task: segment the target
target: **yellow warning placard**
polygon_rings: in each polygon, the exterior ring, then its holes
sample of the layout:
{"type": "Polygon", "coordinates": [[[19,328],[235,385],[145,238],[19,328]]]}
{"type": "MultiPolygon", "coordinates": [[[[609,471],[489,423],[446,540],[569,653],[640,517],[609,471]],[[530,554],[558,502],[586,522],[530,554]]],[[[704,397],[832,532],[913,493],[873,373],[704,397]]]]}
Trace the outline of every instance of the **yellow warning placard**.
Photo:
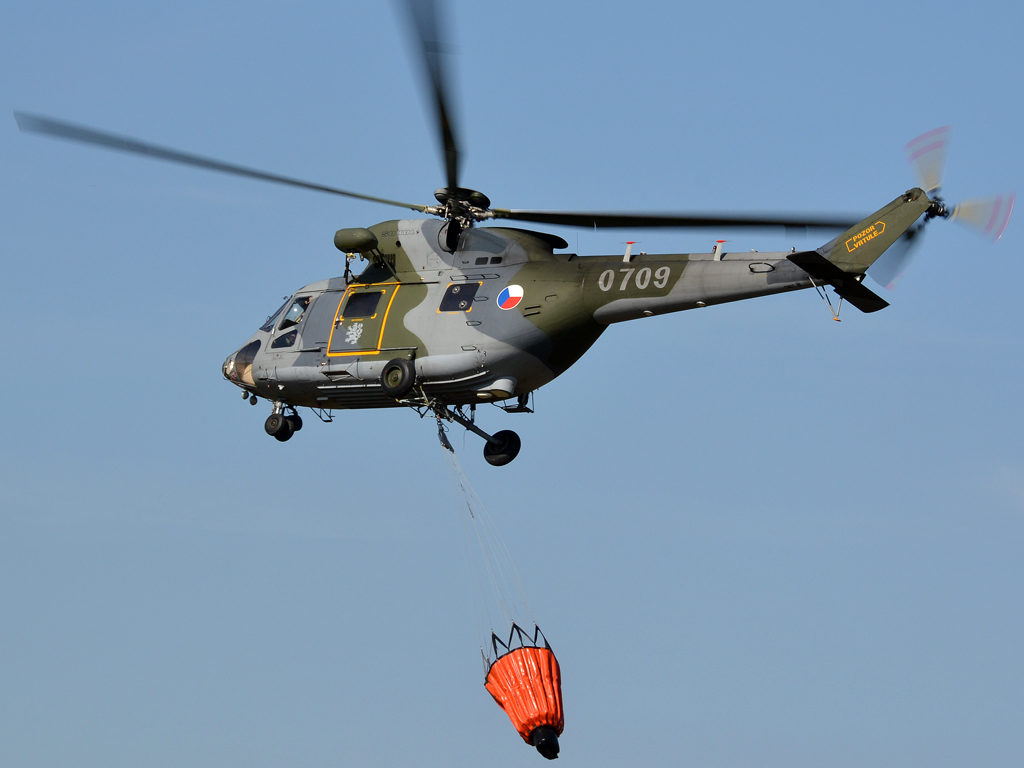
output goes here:
{"type": "Polygon", "coordinates": [[[846,246],[849,252],[853,252],[860,247],[882,234],[885,230],[885,222],[878,221],[857,233],[852,237],[846,240],[846,246]]]}

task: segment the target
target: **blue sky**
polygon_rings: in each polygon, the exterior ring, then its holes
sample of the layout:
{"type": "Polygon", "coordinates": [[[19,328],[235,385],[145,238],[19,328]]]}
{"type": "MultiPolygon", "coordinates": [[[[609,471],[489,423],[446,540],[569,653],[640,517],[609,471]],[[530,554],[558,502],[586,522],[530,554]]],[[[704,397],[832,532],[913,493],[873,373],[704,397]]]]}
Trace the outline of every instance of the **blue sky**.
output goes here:
{"type": "MultiPolygon", "coordinates": [[[[292,290],[343,270],[332,233],[394,217],[392,209],[181,168],[18,134],[11,109],[48,114],[259,168],[398,199],[427,202],[443,177],[413,61],[390,3],[45,3],[3,4],[0,14],[0,243],[4,414],[0,455],[0,739],[7,764],[23,766],[538,765],[482,687],[476,629],[443,462],[431,424],[405,412],[348,412],[281,445],[262,433],[266,407],[250,408],[220,376],[220,364],[292,290]]],[[[886,311],[832,322],[817,296],[803,292],[614,326],[572,370],[539,392],[535,416],[482,412],[484,428],[514,428],[524,437],[521,457],[502,470],[484,464],[477,437],[453,437],[464,468],[503,531],[535,613],[561,660],[566,707],[563,765],[828,766],[1018,766],[1023,758],[1024,454],[1019,292],[1023,227],[1018,217],[995,247],[953,224],[937,222],[886,311]]],[[[938,125],[954,125],[944,192],[953,200],[1022,188],[1021,10],[1004,2],[893,4],[456,3],[452,26],[465,182],[505,208],[871,212],[916,183],[900,152],[904,142],[938,125]]],[[[556,230],[583,254],[618,252],[629,239],[650,252],[707,250],[721,236],[737,249],[815,248],[820,239],[713,232],[665,233],[556,230]]]]}

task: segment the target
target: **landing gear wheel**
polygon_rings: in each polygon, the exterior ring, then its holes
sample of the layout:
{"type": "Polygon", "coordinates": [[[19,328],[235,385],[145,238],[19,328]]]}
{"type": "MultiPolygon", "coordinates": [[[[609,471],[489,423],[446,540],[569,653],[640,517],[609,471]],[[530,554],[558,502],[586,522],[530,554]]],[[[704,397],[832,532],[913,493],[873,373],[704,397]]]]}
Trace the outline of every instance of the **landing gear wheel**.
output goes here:
{"type": "Polygon", "coordinates": [[[303,425],[302,420],[298,413],[293,413],[285,418],[290,422],[293,432],[297,432],[301,430],[303,425]]]}
{"type": "Polygon", "coordinates": [[[509,430],[502,430],[492,436],[501,443],[496,444],[489,441],[484,444],[483,454],[486,461],[493,466],[503,466],[508,464],[516,458],[521,448],[521,440],[516,432],[509,430]]]}
{"type": "Polygon", "coordinates": [[[415,382],[415,368],[411,361],[399,358],[389,361],[385,366],[381,374],[380,380],[383,391],[392,398],[399,399],[408,393],[412,388],[415,382]]]}
{"type": "Polygon", "coordinates": [[[265,423],[265,431],[279,441],[283,442],[288,440],[292,435],[294,430],[292,425],[287,417],[280,413],[270,414],[265,423]]]}

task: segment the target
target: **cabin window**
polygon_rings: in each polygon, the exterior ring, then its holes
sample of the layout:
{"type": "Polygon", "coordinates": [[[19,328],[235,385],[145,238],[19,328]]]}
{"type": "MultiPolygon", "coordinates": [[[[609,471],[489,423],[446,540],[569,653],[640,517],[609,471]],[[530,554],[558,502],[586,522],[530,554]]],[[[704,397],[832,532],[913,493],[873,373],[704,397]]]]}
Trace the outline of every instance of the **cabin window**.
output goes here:
{"type": "Polygon", "coordinates": [[[370,292],[363,292],[351,294],[346,304],[342,315],[345,319],[360,318],[371,318],[375,316],[380,298],[383,293],[382,291],[374,291],[370,292]]]}
{"type": "Polygon", "coordinates": [[[298,325],[301,319],[312,298],[307,296],[296,299],[289,308],[282,319],[279,326],[279,330],[283,330],[298,325]]]}
{"type": "Polygon", "coordinates": [[[501,264],[502,262],[502,257],[500,256],[495,256],[490,258],[490,264],[494,265],[501,264]]]}
{"type": "Polygon", "coordinates": [[[439,309],[440,312],[446,312],[471,311],[471,306],[474,298],[481,284],[480,282],[474,282],[472,283],[463,283],[453,284],[449,286],[442,299],[439,309]]]}
{"type": "Polygon", "coordinates": [[[286,348],[294,345],[297,338],[297,330],[293,330],[275,338],[271,345],[272,349],[286,348]]]}
{"type": "Polygon", "coordinates": [[[474,262],[476,266],[485,265],[488,263],[488,257],[477,257],[474,262]]]}

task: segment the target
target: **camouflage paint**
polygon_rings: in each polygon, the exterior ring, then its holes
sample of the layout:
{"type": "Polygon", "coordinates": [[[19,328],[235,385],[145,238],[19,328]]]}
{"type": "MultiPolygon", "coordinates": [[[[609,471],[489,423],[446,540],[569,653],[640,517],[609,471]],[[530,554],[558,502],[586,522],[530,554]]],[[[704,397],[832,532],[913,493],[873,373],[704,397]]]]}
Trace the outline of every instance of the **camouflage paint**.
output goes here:
{"type": "MultiPolygon", "coordinates": [[[[396,406],[381,390],[379,379],[384,364],[398,356],[413,361],[422,392],[450,406],[493,401],[489,388],[498,378],[515,380],[514,396],[532,392],[563,373],[588,350],[609,324],[811,287],[809,276],[782,252],[641,254],[582,257],[553,250],[565,241],[543,233],[500,227],[484,227],[465,230],[454,253],[446,250],[444,220],[387,220],[370,228],[378,247],[367,255],[371,265],[348,284],[340,277],[308,285],[292,297],[312,297],[292,346],[273,348],[280,331],[257,331],[247,343],[262,342],[251,366],[252,384],[242,379],[230,356],[224,374],[241,388],[282,404],[332,409],[396,406]],[[380,289],[382,315],[363,320],[362,329],[340,313],[349,294],[380,289]],[[472,304],[466,311],[439,311],[441,300],[451,284],[478,285],[472,304]],[[522,288],[522,299],[512,310],[501,309],[496,298],[508,285],[522,288]],[[345,334],[356,342],[331,341],[345,334]]],[[[933,204],[922,190],[914,188],[817,250],[846,272],[859,276],[933,204]]]]}

